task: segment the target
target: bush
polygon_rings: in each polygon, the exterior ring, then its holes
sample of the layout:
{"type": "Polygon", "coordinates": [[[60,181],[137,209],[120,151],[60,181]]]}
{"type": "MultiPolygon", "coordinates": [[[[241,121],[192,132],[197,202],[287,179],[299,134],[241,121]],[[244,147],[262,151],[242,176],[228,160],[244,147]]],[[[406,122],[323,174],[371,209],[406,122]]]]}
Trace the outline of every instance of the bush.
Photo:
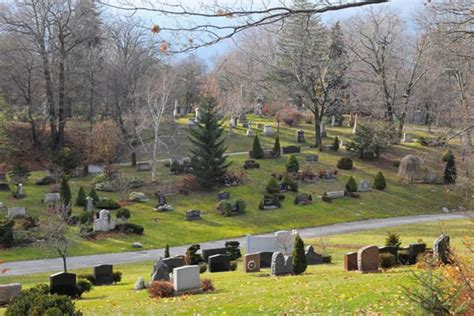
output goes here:
{"type": "Polygon", "coordinates": [[[9,175],[15,183],[17,183],[21,181],[23,181],[23,179],[27,179],[31,174],[26,164],[22,161],[16,161],[13,165],[9,173],[9,175]]]}
{"type": "Polygon", "coordinates": [[[339,138],[336,136],[333,143],[332,148],[332,150],[337,151],[339,150],[339,138]]]}
{"type": "Polygon", "coordinates": [[[144,231],[144,227],[140,225],[131,223],[122,223],[116,225],[115,230],[126,234],[131,234],[142,235],[144,231]]]}
{"type": "Polygon", "coordinates": [[[396,248],[400,247],[401,243],[400,235],[394,233],[388,232],[385,241],[385,246],[398,247],[396,248]]]}
{"type": "Polygon", "coordinates": [[[155,298],[162,298],[173,297],[174,295],[174,290],[173,286],[170,282],[164,281],[152,281],[148,287],[148,291],[150,295],[150,297],[155,298]]]}
{"type": "Polygon", "coordinates": [[[238,263],[235,261],[231,261],[230,264],[230,271],[236,271],[238,267],[238,263]]]}
{"type": "Polygon", "coordinates": [[[450,160],[454,160],[454,156],[453,152],[449,149],[447,149],[443,154],[442,160],[445,162],[448,162],[450,160]]]}
{"type": "Polygon", "coordinates": [[[457,170],[456,168],[454,155],[451,153],[447,153],[443,158],[443,160],[447,162],[446,163],[444,171],[444,183],[447,184],[452,184],[456,183],[457,174],[457,170]]]}
{"type": "Polygon", "coordinates": [[[121,208],[117,210],[116,214],[116,218],[120,219],[124,221],[126,221],[130,219],[131,215],[131,213],[129,209],[127,208],[121,208]]]}
{"type": "Polygon", "coordinates": [[[3,225],[0,225],[0,248],[11,248],[13,244],[13,226],[14,222],[12,221],[9,222],[3,225]]]}
{"type": "Polygon", "coordinates": [[[122,272],[118,271],[114,271],[112,275],[114,285],[115,284],[120,283],[122,279],[122,272]]]}
{"type": "Polygon", "coordinates": [[[238,197],[235,201],[235,206],[236,206],[239,213],[245,213],[246,209],[246,203],[243,199],[239,198],[238,197]]]}
{"type": "Polygon", "coordinates": [[[397,127],[393,124],[376,121],[367,121],[365,122],[359,122],[357,128],[355,135],[351,138],[353,140],[346,145],[346,149],[351,152],[357,153],[361,159],[364,158],[371,158],[378,157],[393,143],[399,140],[397,127]]]}
{"type": "Polygon", "coordinates": [[[201,255],[196,252],[200,249],[200,245],[198,244],[196,244],[189,247],[188,248],[186,252],[185,259],[186,264],[189,265],[197,265],[201,263],[202,261],[201,255]]]}
{"type": "Polygon", "coordinates": [[[252,149],[250,153],[250,157],[256,159],[260,159],[264,158],[264,152],[262,148],[257,134],[254,139],[253,145],[252,149]]]}
{"type": "Polygon", "coordinates": [[[280,192],[280,188],[277,181],[274,177],[271,177],[269,181],[266,186],[266,189],[267,193],[271,194],[275,194],[280,192]]]}
{"type": "Polygon", "coordinates": [[[83,187],[81,186],[78,192],[78,194],[76,200],[76,206],[81,207],[86,207],[86,195],[83,187]]]}
{"type": "Polygon", "coordinates": [[[286,168],[287,172],[298,172],[299,168],[299,164],[297,159],[296,156],[292,155],[288,158],[288,160],[286,164],[286,168]]]}
{"type": "Polygon", "coordinates": [[[211,292],[215,291],[215,287],[213,285],[212,280],[208,279],[202,279],[201,282],[201,287],[203,290],[203,292],[211,292]]]}
{"type": "Polygon", "coordinates": [[[75,306],[70,297],[65,296],[49,295],[49,286],[41,285],[22,291],[20,295],[14,298],[8,307],[5,314],[7,316],[29,315],[42,314],[49,309],[59,309],[63,315],[78,315],[75,309],[75,306]]]}
{"type": "Polygon", "coordinates": [[[241,257],[241,253],[240,248],[239,249],[240,243],[237,241],[229,241],[225,243],[226,251],[232,261],[239,259],[241,257]]]}
{"type": "Polygon", "coordinates": [[[90,280],[84,279],[79,278],[76,285],[76,290],[78,297],[81,297],[83,293],[89,292],[92,288],[92,284],[90,280]]]}
{"type": "Polygon", "coordinates": [[[90,197],[95,201],[93,202],[98,202],[100,198],[99,197],[95,189],[93,188],[92,187],[89,194],[89,198],[90,197]]]}
{"type": "Polygon", "coordinates": [[[273,146],[272,152],[274,157],[280,157],[281,155],[281,148],[278,134],[275,139],[274,148],[273,146]]]}
{"type": "Polygon", "coordinates": [[[340,159],[337,164],[337,168],[344,170],[349,170],[353,169],[353,163],[352,159],[348,158],[349,157],[344,157],[340,159]]]}
{"type": "Polygon", "coordinates": [[[350,176],[347,182],[345,187],[348,192],[357,192],[357,184],[353,176],[350,176]]]}
{"type": "Polygon", "coordinates": [[[179,163],[179,161],[175,160],[173,160],[171,164],[170,171],[171,173],[176,174],[180,174],[184,172],[184,166],[179,163]]]}
{"type": "Polygon", "coordinates": [[[289,190],[293,192],[298,192],[298,184],[292,179],[287,175],[285,175],[282,181],[282,185],[283,183],[288,189],[289,190]]]}
{"type": "Polygon", "coordinates": [[[373,188],[377,189],[378,190],[384,190],[386,187],[386,181],[384,176],[382,172],[380,171],[379,171],[374,178],[373,188]]]}
{"type": "Polygon", "coordinates": [[[305,251],[304,247],[304,243],[298,233],[295,238],[295,244],[292,257],[293,263],[292,261],[293,273],[297,275],[298,275],[306,271],[307,265],[305,251]]]}
{"type": "Polygon", "coordinates": [[[389,253],[382,253],[379,255],[380,259],[380,265],[382,269],[386,269],[394,267],[396,263],[396,259],[394,255],[389,253]]]}
{"type": "Polygon", "coordinates": [[[300,122],[303,118],[302,114],[295,108],[293,107],[285,107],[277,113],[277,119],[282,121],[288,126],[293,126],[299,124],[300,122]]]}
{"type": "Polygon", "coordinates": [[[135,283],[134,286],[134,290],[137,291],[144,289],[148,287],[146,282],[143,277],[139,277],[135,283]]]}
{"type": "Polygon", "coordinates": [[[207,270],[207,264],[203,262],[202,261],[199,265],[200,273],[201,274],[206,272],[207,270]]]}
{"type": "Polygon", "coordinates": [[[70,175],[74,169],[80,166],[81,157],[80,152],[72,149],[68,147],[64,147],[63,149],[51,152],[50,159],[52,164],[59,167],[66,175],[70,175]]]}
{"type": "Polygon", "coordinates": [[[216,207],[216,210],[220,212],[220,213],[224,215],[229,214],[232,212],[232,204],[230,201],[226,200],[223,200],[219,201],[216,207]]]}
{"type": "Polygon", "coordinates": [[[88,224],[93,222],[94,216],[93,212],[89,212],[83,211],[78,216],[78,222],[81,224],[88,224]]]}
{"type": "Polygon", "coordinates": [[[131,192],[128,197],[128,200],[134,202],[145,202],[149,199],[147,199],[145,193],[141,192],[131,192]]]}
{"type": "Polygon", "coordinates": [[[70,188],[66,177],[63,177],[61,182],[61,186],[60,191],[62,203],[65,205],[70,205],[72,198],[72,196],[70,188]]]}
{"type": "Polygon", "coordinates": [[[142,180],[135,178],[133,178],[128,181],[128,188],[135,189],[139,188],[143,186],[144,186],[145,182],[142,180]]]}
{"type": "Polygon", "coordinates": [[[78,279],[83,279],[87,280],[93,284],[95,282],[95,278],[93,274],[80,274],[76,277],[78,277],[78,279]]]}
{"type": "Polygon", "coordinates": [[[120,205],[116,202],[109,198],[101,197],[96,203],[96,208],[102,209],[106,209],[110,210],[119,209],[120,207],[120,205]]]}

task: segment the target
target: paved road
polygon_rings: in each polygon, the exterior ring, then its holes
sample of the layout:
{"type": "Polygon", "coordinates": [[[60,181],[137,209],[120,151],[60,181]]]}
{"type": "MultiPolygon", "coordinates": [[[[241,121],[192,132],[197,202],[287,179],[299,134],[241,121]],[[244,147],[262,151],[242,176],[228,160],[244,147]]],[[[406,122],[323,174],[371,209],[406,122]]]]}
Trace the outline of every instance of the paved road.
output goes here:
{"type": "MultiPolygon", "coordinates": [[[[312,238],[321,236],[346,233],[401,225],[428,222],[443,220],[452,220],[466,218],[465,214],[460,213],[456,214],[437,214],[399,217],[351,222],[301,229],[298,231],[303,238],[312,238]]],[[[91,267],[100,264],[118,264],[133,263],[156,260],[159,256],[163,256],[164,249],[153,249],[134,252],[111,253],[85,256],[69,257],[67,261],[69,269],[73,269],[91,267]]],[[[0,264],[0,270],[5,269],[9,269],[9,271],[1,276],[11,276],[62,270],[62,260],[58,258],[56,259],[48,259],[24,261],[19,261],[0,264]]],[[[201,243],[201,248],[205,248],[223,247],[225,240],[214,241],[201,243]]],[[[184,254],[189,245],[184,245],[170,248],[171,255],[184,254]]],[[[245,237],[227,239],[230,240],[236,240],[240,242],[242,247],[245,247],[245,237]]],[[[259,235],[262,236],[273,234],[271,233],[259,235]]]]}

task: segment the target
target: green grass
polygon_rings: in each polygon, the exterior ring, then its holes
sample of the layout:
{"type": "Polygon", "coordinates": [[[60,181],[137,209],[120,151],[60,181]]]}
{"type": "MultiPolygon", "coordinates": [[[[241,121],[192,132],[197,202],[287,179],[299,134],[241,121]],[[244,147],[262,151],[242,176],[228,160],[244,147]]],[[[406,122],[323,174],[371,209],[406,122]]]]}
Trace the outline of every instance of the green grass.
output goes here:
{"type": "MultiPolygon", "coordinates": [[[[273,160],[261,160],[261,169],[247,171],[243,186],[225,189],[231,192],[231,198],[242,197],[247,203],[247,213],[237,217],[223,217],[215,211],[216,193],[224,188],[218,188],[211,192],[195,192],[188,196],[180,195],[169,196],[168,201],[176,210],[166,213],[158,213],[153,211],[154,202],[153,193],[158,189],[158,185],[148,184],[145,188],[138,189],[152,198],[149,202],[136,204],[129,206],[132,213],[131,222],[145,226],[144,236],[109,235],[94,241],[83,240],[78,235],[78,227],[71,228],[69,238],[72,242],[69,255],[80,255],[133,250],[130,245],[136,241],[141,242],[146,249],[164,247],[167,243],[171,246],[239,236],[283,229],[300,228],[367,219],[440,212],[442,207],[456,207],[462,204],[462,198],[451,191],[449,187],[418,184],[406,185],[399,183],[396,176],[397,169],[393,165],[391,160],[398,160],[407,153],[423,154],[436,161],[438,155],[434,149],[422,147],[417,144],[404,144],[392,148],[386,155],[387,159],[368,161],[354,160],[355,169],[350,171],[340,171],[341,175],[333,182],[322,181],[309,185],[300,185],[300,191],[312,193],[316,202],[311,206],[297,206],[293,204],[294,194],[287,193],[282,209],[262,212],[257,207],[271,173],[284,173],[286,157],[273,160]],[[322,202],[318,197],[327,191],[344,189],[347,179],[352,175],[358,181],[364,179],[371,180],[379,170],[383,171],[388,182],[387,190],[363,193],[360,199],[345,198],[329,204],[322,202]],[[188,222],[183,219],[185,211],[196,207],[204,212],[201,221],[188,222]]],[[[45,174],[41,172],[35,172],[25,186],[26,198],[19,201],[13,199],[9,193],[0,193],[0,200],[8,206],[26,206],[30,214],[38,216],[43,220],[49,215],[40,202],[51,188],[34,185],[34,181],[45,174]]],[[[316,172],[320,170],[334,169],[338,160],[347,154],[344,150],[321,152],[310,148],[309,143],[303,146],[303,153],[297,156],[300,162],[300,168],[310,167],[316,172]],[[320,157],[320,162],[310,165],[306,164],[304,156],[309,153],[317,153],[320,157]]],[[[57,256],[53,250],[37,245],[2,251],[1,258],[8,261],[53,257],[57,256]]],[[[245,130],[240,127],[228,140],[229,152],[250,150],[253,139],[244,135],[245,130]]],[[[294,144],[296,129],[305,129],[308,143],[312,138],[312,126],[305,124],[297,127],[280,127],[280,138],[282,146],[294,144]]],[[[346,127],[328,128],[329,138],[324,141],[331,144],[333,136],[338,135],[340,139],[347,140],[352,130],[346,127]]],[[[71,179],[70,184],[75,199],[80,186],[84,186],[88,193],[93,178],[71,179]]],[[[160,164],[158,180],[159,185],[178,181],[180,176],[169,175],[169,170],[160,164]]],[[[132,167],[122,167],[121,172],[128,177],[137,177],[150,182],[150,173],[137,173],[132,167]]],[[[242,165],[248,157],[244,154],[230,157],[233,163],[231,169],[243,170],[242,165]]],[[[262,147],[272,149],[274,138],[261,136],[262,147]]],[[[115,199],[126,198],[118,193],[101,193],[115,199]]],[[[249,117],[254,127],[257,120],[271,124],[271,120],[249,117]]],[[[76,213],[82,210],[76,209],[76,213]]]]}
{"type": "MultiPolygon", "coordinates": [[[[346,313],[351,314],[381,313],[385,315],[406,314],[417,315],[422,313],[404,298],[402,286],[412,286],[411,274],[415,267],[394,268],[384,273],[372,274],[361,274],[343,271],[343,254],[369,244],[383,245],[387,229],[379,229],[363,232],[325,237],[328,247],[325,251],[333,256],[333,264],[310,266],[304,274],[299,276],[271,277],[269,269],[263,269],[260,273],[250,274],[243,273],[241,260],[237,271],[224,273],[204,273],[200,278],[211,278],[217,290],[212,293],[167,299],[150,299],[146,291],[133,291],[133,285],[137,278],[142,276],[148,279],[154,262],[114,266],[114,270],[123,271],[123,281],[119,285],[95,287],[81,299],[76,301],[76,306],[88,315],[213,314],[245,315],[258,313],[269,314],[300,314],[317,313],[338,315],[346,313]]],[[[450,235],[452,244],[459,253],[466,254],[461,239],[466,235],[472,235],[472,223],[467,220],[458,220],[441,223],[428,223],[389,228],[390,231],[401,235],[403,245],[422,240],[430,246],[441,231],[450,235]]],[[[35,274],[37,275],[1,278],[2,283],[19,282],[25,287],[47,282],[49,273],[35,274]]],[[[313,244],[319,252],[320,239],[305,240],[305,244],[313,244]]],[[[77,273],[90,273],[89,269],[80,269],[77,273]]],[[[1,314],[5,309],[0,309],[1,314]]]]}

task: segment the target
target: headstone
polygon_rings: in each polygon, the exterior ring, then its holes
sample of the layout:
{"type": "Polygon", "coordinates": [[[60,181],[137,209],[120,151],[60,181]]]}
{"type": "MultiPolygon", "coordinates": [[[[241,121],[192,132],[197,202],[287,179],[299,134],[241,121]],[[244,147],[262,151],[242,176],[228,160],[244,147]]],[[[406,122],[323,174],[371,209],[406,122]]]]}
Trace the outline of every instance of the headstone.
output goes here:
{"type": "Polygon", "coordinates": [[[21,289],[22,287],[20,283],[12,283],[10,284],[4,284],[0,285],[0,306],[10,303],[12,299],[19,295],[21,293],[21,289]]]}
{"type": "Polygon", "coordinates": [[[258,102],[254,110],[254,114],[257,116],[261,117],[263,114],[263,106],[261,102],[258,102]]]}
{"type": "Polygon", "coordinates": [[[313,265],[322,264],[323,262],[322,255],[319,254],[315,252],[313,246],[310,245],[306,247],[305,253],[306,261],[308,265],[313,265]]]}
{"type": "Polygon", "coordinates": [[[184,266],[186,265],[184,256],[175,256],[177,257],[165,258],[164,257],[163,262],[168,266],[170,271],[173,271],[173,269],[184,266]]]}
{"type": "Polygon", "coordinates": [[[227,248],[211,248],[209,249],[202,249],[201,251],[202,255],[202,259],[207,262],[209,257],[214,255],[221,254],[227,254],[227,248]]]}
{"type": "Polygon", "coordinates": [[[282,152],[283,154],[287,154],[300,153],[301,151],[301,147],[299,146],[284,146],[286,147],[282,147],[282,152]]]}
{"type": "Polygon", "coordinates": [[[165,195],[160,191],[159,191],[155,193],[155,195],[157,198],[158,202],[156,206],[155,205],[155,210],[158,211],[164,212],[165,211],[172,211],[173,209],[172,205],[168,204],[165,195]]]}
{"type": "Polygon", "coordinates": [[[116,223],[114,219],[112,217],[109,210],[102,209],[99,213],[99,218],[94,220],[93,225],[93,229],[94,231],[98,231],[107,232],[112,230],[115,229],[116,223]]]}
{"type": "Polygon", "coordinates": [[[308,205],[312,204],[312,197],[310,194],[306,193],[298,193],[295,199],[295,204],[300,205],[308,205]]]}
{"type": "Polygon", "coordinates": [[[446,235],[440,235],[434,242],[433,246],[433,250],[434,254],[443,264],[447,264],[450,263],[450,237],[446,235]]]}
{"type": "Polygon", "coordinates": [[[260,268],[271,268],[271,265],[273,252],[260,252],[256,253],[260,256],[260,268]]]}
{"type": "Polygon", "coordinates": [[[198,123],[200,122],[201,116],[200,109],[201,108],[197,107],[195,109],[195,122],[198,123]]]}
{"type": "Polygon", "coordinates": [[[411,244],[410,243],[408,252],[409,254],[409,264],[414,264],[417,262],[417,258],[418,256],[426,251],[426,244],[424,243],[413,243],[415,244],[411,244]]]}
{"type": "Polygon", "coordinates": [[[260,254],[258,253],[254,253],[250,254],[246,254],[243,261],[244,263],[244,272],[246,273],[259,272],[260,270],[260,254]]]}
{"type": "Polygon", "coordinates": [[[236,128],[237,126],[237,118],[233,116],[232,115],[230,121],[230,125],[232,128],[236,128]]]}
{"type": "Polygon", "coordinates": [[[372,187],[370,182],[366,180],[361,180],[359,183],[358,187],[358,191],[361,192],[363,192],[372,191],[372,187]]]}
{"type": "Polygon", "coordinates": [[[358,115],[356,112],[354,116],[353,127],[352,134],[356,134],[357,127],[358,115]]]}
{"type": "Polygon", "coordinates": [[[273,150],[263,150],[264,155],[263,158],[265,159],[269,159],[274,158],[275,154],[274,154],[273,150]]]}
{"type": "Polygon", "coordinates": [[[185,214],[185,220],[190,221],[199,220],[201,219],[200,212],[201,214],[200,210],[187,210],[185,214]]]}
{"type": "Polygon", "coordinates": [[[332,115],[331,118],[331,126],[334,127],[336,123],[336,119],[335,115],[332,115]]]}
{"type": "Polygon", "coordinates": [[[285,274],[291,274],[293,272],[292,261],[292,256],[285,256],[285,262],[284,269],[285,274]]]}
{"type": "Polygon", "coordinates": [[[87,196],[86,199],[86,209],[84,209],[88,212],[93,212],[94,210],[94,201],[92,197],[87,196]]]}
{"type": "Polygon", "coordinates": [[[72,273],[64,272],[60,272],[50,276],[50,293],[53,294],[64,295],[72,297],[75,297],[77,293],[76,290],[76,274],[72,273]]]}
{"type": "Polygon", "coordinates": [[[246,135],[248,137],[254,137],[255,134],[254,133],[251,127],[250,126],[247,128],[246,135]]]}
{"type": "Polygon", "coordinates": [[[250,126],[247,118],[245,114],[246,113],[244,113],[240,115],[239,119],[242,124],[243,128],[249,128],[249,126],[250,126]]]}
{"type": "Polygon", "coordinates": [[[305,143],[305,135],[304,130],[298,130],[296,133],[296,142],[299,143],[305,143]]]}
{"type": "Polygon", "coordinates": [[[98,174],[103,173],[103,167],[99,165],[96,165],[92,164],[88,166],[89,175],[90,174],[98,174]]]}
{"type": "Polygon", "coordinates": [[[25,196],[23,184],[21,183],[19,183],[17,187],[17,189],[15,197],[17,198],[21,198],[25,196]]]}
{"type": "Polygon", "coordinates": [[[170,275],[170,270],[168,265],[164,262],[164,260],[160,257],[153,267],[153,271],[151,274],[151,280],[154,281],[168,281],[170,280],[169,273],[170,275]]]}
{"type": "Polygon", "coordinates": [[[216,272],[225,272],[230,271],[230,260],[229,255],[225,254],[216,254],[218,255],[213,255],[208,258],[208,266],[209,272],[213,273],[216,272]]]}
{"type": "Polygon", "coordinates": [[[10,207],[12,208],[8,208],[8,214],[7,212],[8,217],[22,216],[26,216],[27,214],[27,209],[24,207],[10,207]]]}
{"type": "Polygon", "coordinates": [[[324,125],[324,122],[321,122],[320,125],[321,136],[322,138],[326,138],[327,137],[327,133],[324,125]]]}
{"type": "Polygon", "coordinates": [[[265,125],[263,128],[263,135],[266,136],[273,136],[272,126],[270,125],[265,125]]]}
{"type": "Polygon", "coordinates": [[[93,268],[94,281],[94,285],[108,285],[113,284],[113,265],[107,264],[101,264],[103,265],[98,265],[93,268]]]}
{"type": "Polygon", "coordinates": [[[428,174],[427,174],[425,178],[425,182],[431,184],[436,184],[438,176],[434,173],[430,173],[428,174]]]}
{"type": "Polygon", "coordinates": [[[312,155],[307,155],[306,157],[306,161],[311,163],[316,162],[318,162],[319,158],[319,156],[318,155],[310,154],[312,155]]]}
{"type": "Polygon", "coordinates": [[[357,252],[349,252],[344,255],[344,270],[347,271],[353,271],[358,270],[357,252]]]}
{"type": "Polygon", "coordinates": [[[8,192],[10,191],[10,187],[8,183],[0,183],[0,192],[8,192]]]}
{"type": "Polygon", "coordinates": [[[422,111],[420,110],[416,110],[413,115],[413,122],[416,124],[422,125],[425,124],[425,118],[422,111]]]}
{"type": "Polygon", "coordinates": [[[50,203],[59,202],[61,200],[61,196],[60,193],[46,193],[45,195],[44,202],[46,203],[50,203]]]}
{"type": "Polygon", "coordinates": [[[179,118],[180,116],[180,112],[178,104],[178,100],[176,98],[173,111],[173,117],[175,118],[179,118]]]}
{"type": "Polygon", "coordinates": [[[333,199],[343,198],[344,196],[344,191],[329,191],[331,192],[326,192],[325,194],[328,198],[333,199]]]}
{"type": "Polygon", "coordinates": [[[380,258],[379,257],[379,250],[377,246],[367,246],[358,250],[357,259],[358,271],[362,273],[366,273],[375,272],[379,271],[380,258]]]}
{"type": "Polygon", "coordinates": [[[198,265],[191,265],[189,266],[185,266],[173,269],[173,286],[176,293],[177,294],[188,292],[202,292],[200,281],[200,269],[198,265]]]}
{"type": "Polygon", "coordinates": [[[412,143],[413,141],[413,134],[409,133],[405,133],[404,132],[402,141],[406,143],[412,143]]]}
{"type": "Polygon", "coordinates": [[[261,253],[261,261],[263,265],[266,258],[264,252],[280,252],[284,254],[291,254],[293,251],[295,238],[298,233],[296,229],[291,231],[279,231],[274,233],[273,236],[257,236],[247,235],[246,240],[246,245],[247,253],[261,253]]]}
{"type": "Polygon", "coordinates": [[[255,160],[246,160],[244,163],[244,169],[251,169],[258,168],[258,165],[255,160]]]}
{"type": "Polygon", "coordinates": [[[336,179],[336,173],[333,171],[324,171],[320,173],[320,178],[328,181],[332,181],[336,179]]]}
{"type": "Polygon", "coordinates": [[[143,245],[139,242],[135,242],[131,244],[132,248],[143,248],[143,245]]]}
{"type": "Polygon", "coordinates": [[[392,246],[382,246],[384,247],[379,247],[379,254],[385,253],[389,253],[395,256],[395,258],[398,258],[398,247],[392,246]]]}
{"type": "Polygon", "coordinates": [[[145,171],[149,171],[151,170],[151,166],[150,163],[146,162],[141,162],[137,163],[137,171],[140,172],[145,171]]]}
{"type": "Polygon", "coordinates": [[[286,270],[285,269],[285,259],[282,253],[278,252],[274,252],[272,256],[271,267],[272,275],[284,275],[286,270]]]}
{"type": "Polygon", "coordinates": [[[217,195],[217,199],[218,201],[225,200],[229,200],[230,198],[230,192],[222,191],[220,191],[217,195]]]}

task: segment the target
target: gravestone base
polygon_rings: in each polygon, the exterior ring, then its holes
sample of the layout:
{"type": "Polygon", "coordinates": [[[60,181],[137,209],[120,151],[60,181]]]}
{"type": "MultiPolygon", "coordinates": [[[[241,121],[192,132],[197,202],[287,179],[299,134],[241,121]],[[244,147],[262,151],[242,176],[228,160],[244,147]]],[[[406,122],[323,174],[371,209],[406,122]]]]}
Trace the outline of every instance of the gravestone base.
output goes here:
{"type": "Polygon", "coordinates": [[[180,291],[175,291],[174,295],[176,296],[189,295],[199,294],[203,293],[203,289],[201,288],[197,289],[188,290],[180,291]]]}

